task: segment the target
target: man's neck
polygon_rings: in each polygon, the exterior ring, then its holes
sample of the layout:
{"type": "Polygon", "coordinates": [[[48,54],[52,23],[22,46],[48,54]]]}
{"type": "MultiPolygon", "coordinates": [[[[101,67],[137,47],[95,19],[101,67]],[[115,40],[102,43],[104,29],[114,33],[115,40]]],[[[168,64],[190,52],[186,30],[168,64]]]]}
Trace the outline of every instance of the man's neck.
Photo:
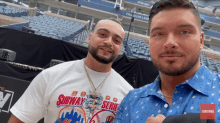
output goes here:
{"type": "Polygon", "coordinates": [[[195,74],[198,69],[199,69],[201,65],[200,66],[200,62],[199,61],[196,65],[187,72],[186,73],[179,76],[169,76],[165,74],[160,72],[161,82],[161,90],[163,93],[164,94],[168,96],[171,96],[172,98],[173,94],[174,90],[175,92],[175,87],[181,83],[185,81],[195,74]]]}
{"type": "Polygon", "coordinates": [[[105,73],[110,71],[112,66],[112,63],[106,64],[101,63],[99,62],[95,59],[94,59],[90,53],[88,53],[86,58],[84,60],[85,65],[89,68],[93,70],[98,72],[102,72],[105,73]]]}

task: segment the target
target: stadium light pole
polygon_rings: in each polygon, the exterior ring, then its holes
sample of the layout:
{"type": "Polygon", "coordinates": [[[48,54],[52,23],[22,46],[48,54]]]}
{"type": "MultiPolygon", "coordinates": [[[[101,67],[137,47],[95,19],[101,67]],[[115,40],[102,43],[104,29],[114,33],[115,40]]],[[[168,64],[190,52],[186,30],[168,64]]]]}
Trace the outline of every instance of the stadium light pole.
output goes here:
{"type": "Polygon", "coordinates": [[[136,7],[135,7],[131,9],[132,17],[130,23],[128,34],[126,43],[125,47],[125,51],[127,47],[128,42],[127,44],[129,38],[129,34],[131,26],[131,24],[134,20],[134,15],[136,11],[136,7]]]}

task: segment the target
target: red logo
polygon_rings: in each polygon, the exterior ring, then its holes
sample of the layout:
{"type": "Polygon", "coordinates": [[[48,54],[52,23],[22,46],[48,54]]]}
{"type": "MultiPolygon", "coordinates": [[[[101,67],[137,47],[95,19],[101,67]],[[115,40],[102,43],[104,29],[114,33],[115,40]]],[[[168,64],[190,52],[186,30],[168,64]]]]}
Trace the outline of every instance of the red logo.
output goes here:
{"type": "Polygon", "coordinates": [[[79,91],[73,91],[72,94],[72,96],[76,96],[78,92],[79,91]]]}
{"type": "Polygon", "coordinates": [[[107,121],[111,123],[113,122],[114,118],[113,116],[109,116],[106,118],[106,122],[107,121]]]}
{"type": "Polygon", "coordinates": [[[216,105],[214,104],[200,104],[200,119],[216,119],[216,105]]]}
{"type": "Polygon", "coordinates": [[[113,100],[115,102],[117,102],[117,98],[114,97],[113,100]]]}
{"type": "Polygon", "coordinates": [[[108,95],[106,95],[105,99],[108,100],[110,100],[110,96],[108,95]]]}
{"type": "Polygon", "coordinates": [[[86,94],[85,90],[84,92],[83,90],[81,93],[81,96],[85,96],[86,94]]]}

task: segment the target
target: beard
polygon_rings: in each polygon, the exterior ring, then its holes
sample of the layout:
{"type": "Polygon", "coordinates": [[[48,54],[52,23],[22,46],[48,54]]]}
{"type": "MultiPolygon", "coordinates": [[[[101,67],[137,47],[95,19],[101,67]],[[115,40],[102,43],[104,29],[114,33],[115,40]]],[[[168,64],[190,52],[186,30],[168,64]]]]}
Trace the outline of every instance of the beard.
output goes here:
{"type": "MultiPolygon", "coordinates": [[[[199,56],[200,56],[199,52],[201,51],[198,51],[197,54],[191,57],[190,61],[184,63],[187,63],[185,64],[184,64],[180,67],[182,68],[167,68],[163,66],[164,65],[157,63],[152,57],[152,61],[159,71],[169,76],[178,76],[184,74],[194,67],[199,61],[199,56]]],[[[175,62],[169,62],[169,64],[173,64],[175,62]]]]}
{"type": "Polygon", "coordinates": [[[117,57],[114,53],[113,49],[110,47],[106,45],[100,45],[96,48],[89,45],[89,46],[88,50],[90,54],[91,54],[93,58],[97,60],[99,62],[104,64],[108,64],[114,61],[116,58],[117,57]],[[98,55],[98,53],[97,53],[99,48],[101,47],[105,47],[111,49],[112,53],[112,55],[110,58],[106,58],[108,57],[98,55]]]}

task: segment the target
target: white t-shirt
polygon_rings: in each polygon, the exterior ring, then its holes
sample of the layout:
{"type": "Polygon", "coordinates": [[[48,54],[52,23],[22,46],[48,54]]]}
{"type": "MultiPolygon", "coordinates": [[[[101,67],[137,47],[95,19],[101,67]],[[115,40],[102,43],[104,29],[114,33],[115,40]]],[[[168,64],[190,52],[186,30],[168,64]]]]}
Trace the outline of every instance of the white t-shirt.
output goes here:
{"type": "MultiPolygon", "coordinates": [[[[35,123],[44,117],[45,123],[58,123],[62,122],[69,123],[100,123],[113,120],[115,116],[116,110],[118,106],[121,101],[129,91],[134,88],[122,77],[112,68],[110,74],[106,80],[100,91],[101,95],[95,94],[91,92],[92,88],[84,69],[83,64],[84,64],[83,60],[78,60],[76,61],[66,62],[47,69],[43,71],[38,75],[35,78],[31,83],[25,92],[21,97],[10,110],[12,113],[14,115],[22,121],[26,123],[35,123]]],[[[108,73],[100,73],[92,70],[87,67],[86,68],[96,88],[99,86],[108,73]]]]}

